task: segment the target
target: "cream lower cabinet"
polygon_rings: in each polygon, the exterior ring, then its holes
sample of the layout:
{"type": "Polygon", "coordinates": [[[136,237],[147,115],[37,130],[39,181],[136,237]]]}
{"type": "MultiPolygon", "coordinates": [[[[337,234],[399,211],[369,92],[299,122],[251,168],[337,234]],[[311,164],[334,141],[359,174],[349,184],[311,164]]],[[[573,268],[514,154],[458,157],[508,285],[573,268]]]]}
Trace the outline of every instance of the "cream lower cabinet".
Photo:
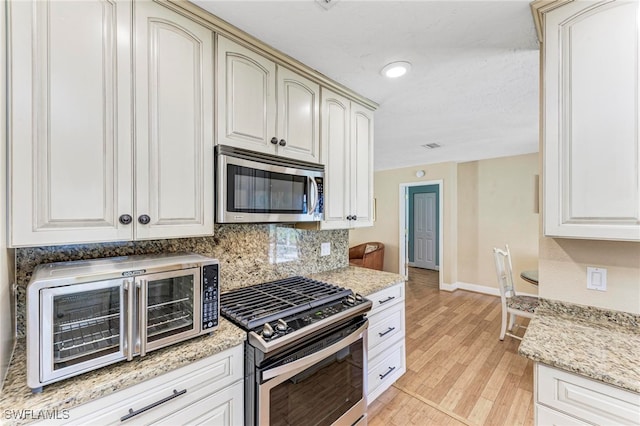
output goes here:
{"type": "Polygon", "coordinates": [[[534,371],[535,392],[534,396],[535,408],[535,423],[540,426],[555,425],[640,425],[640,394],[632,392],[610,385],[541,364],[535,362],[534,371]]]}
{"type": "Polygon", "coordinates": [[[539,0],[533,4],[543,16],[543,108],[544,184],[544,232],[546,236],[559,237],[640,241],[640,145],[638,131],[640,112],[640,46],[638,39],[640,35],[640,4],[636,1],[606,1],[594,3],[590,1],[550,2],[539,0]]]}
{"type": "Polygon", "coordinates": [[[406,369],[404,282],[382,290],[366,297],[374,303],[372,309],[368,315],[369,323],[367,338],[368,360],[367,391],[367,399],[368,405],[372,402],[404,374],[406,369]]]}
{"type": "Polygon", "coordinates": [[[324,220],[320,226],[324,229],[344,229],[369,226],[373,226],[373,112],[366,108],[324,88],[322,88],[322,142],[322,157],[326,167],[324,211],[324,220]]]}
{"type": "Polygon", "coordinates": [[[9,112],[10,242],[11,246],[26,246],[202,235],[213,233],[213,86],[213,32],[156,3],[142,2],[86,0],[69,2],[51,1],[14,1],[9,3],[9,112]]]}
{"type": "Polygon", "coordinates": [[[319,114],[320,90],[318,84],[225,37],[218,36],[218,134],[217,143],[314,163],[320,163],[319,114]]]}
{"type": "Polygon", "coordinates": [[[186,366],[110,395],[69,410],[67,418],[54,423],[83,425],[92,424],[106,425],[113,424],[164,424],[168,425],[187,424],[209,424],[218,426],[243,424],[244,418],[244,349],[242,344],[215,355],[198,361],[186,366]]]}

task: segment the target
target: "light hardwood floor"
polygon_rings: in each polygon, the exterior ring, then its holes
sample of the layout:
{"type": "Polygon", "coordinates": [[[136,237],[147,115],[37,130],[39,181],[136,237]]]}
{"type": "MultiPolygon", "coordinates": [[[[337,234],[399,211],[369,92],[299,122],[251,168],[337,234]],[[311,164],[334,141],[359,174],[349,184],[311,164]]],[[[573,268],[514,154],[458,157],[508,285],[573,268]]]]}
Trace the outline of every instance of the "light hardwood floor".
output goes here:
{"type": "MultiPolygon", "coordinates": [[[[517,354],[519,341],[507,336],[503,342],[499,341],[500,316],[501,310],[499,297],[463,291],[447,292],[438,290],[438,272],[410,268],[406,289],[406,319],[407,373],[368,407],[368,421],[370,426],[387,425],[533,425],[533,363],[517,354]]],[[[516,333],[522,335],[523,329],[516,333]]]]}

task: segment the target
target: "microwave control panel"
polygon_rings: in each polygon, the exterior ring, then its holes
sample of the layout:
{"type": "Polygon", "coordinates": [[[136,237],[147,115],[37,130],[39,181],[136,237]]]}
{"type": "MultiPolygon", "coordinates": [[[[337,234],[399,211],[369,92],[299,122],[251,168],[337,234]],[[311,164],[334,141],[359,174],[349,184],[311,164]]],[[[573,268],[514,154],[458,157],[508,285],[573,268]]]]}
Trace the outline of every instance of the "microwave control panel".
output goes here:
{"type": "Polygon", "coordinates": [[[218,325],[219,293],[219,277],[218,264],[204,265],[202,271],[202,330],[213,328],[218,325]]]}

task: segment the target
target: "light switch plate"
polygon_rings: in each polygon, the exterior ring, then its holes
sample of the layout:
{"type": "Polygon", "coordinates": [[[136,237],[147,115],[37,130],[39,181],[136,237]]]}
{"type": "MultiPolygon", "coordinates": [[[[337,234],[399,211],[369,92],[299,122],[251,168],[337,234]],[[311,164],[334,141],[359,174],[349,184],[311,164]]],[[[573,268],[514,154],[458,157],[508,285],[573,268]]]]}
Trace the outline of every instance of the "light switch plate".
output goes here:
{"type": "Polygon", "coordinates": [[[587,288],[600,291],[606,291],[607,287],[607,269],[603,268],[591,267],[587,267],[587,288]]]}
{"type": "Polygon", "coordinates": [[[330,255],[331,249],[331,244],[330,242],[326,242],[321,244],[321,256],[326,256],[330,255]]]}

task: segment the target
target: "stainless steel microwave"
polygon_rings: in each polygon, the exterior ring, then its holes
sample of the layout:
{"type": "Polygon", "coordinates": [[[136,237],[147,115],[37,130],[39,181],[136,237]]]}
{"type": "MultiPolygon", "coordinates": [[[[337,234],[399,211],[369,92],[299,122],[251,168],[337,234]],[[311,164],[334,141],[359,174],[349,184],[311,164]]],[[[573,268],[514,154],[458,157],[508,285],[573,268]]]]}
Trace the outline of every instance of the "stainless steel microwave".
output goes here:
{"type": "Polygon", "coordinates": [[[309,222],[322,220],[324,207],[324,165],[294,160],[221,145],[216,148],[216,202],[216,222],[222,223],[309,222]]]}
{"type": "Polygon", "coordinates": [[[143,356],[148,352],[213,331],[218,328],[219,308],[219,264],[217,260],[194,254],[169,254],[165,255],[132,256],[45,264],[37,267],[27,288],[27,383],[34,393],[41,391],[43,386],[123,360],[132,360],[134,356],[143,356]]]}

